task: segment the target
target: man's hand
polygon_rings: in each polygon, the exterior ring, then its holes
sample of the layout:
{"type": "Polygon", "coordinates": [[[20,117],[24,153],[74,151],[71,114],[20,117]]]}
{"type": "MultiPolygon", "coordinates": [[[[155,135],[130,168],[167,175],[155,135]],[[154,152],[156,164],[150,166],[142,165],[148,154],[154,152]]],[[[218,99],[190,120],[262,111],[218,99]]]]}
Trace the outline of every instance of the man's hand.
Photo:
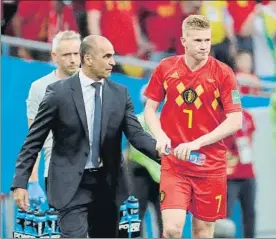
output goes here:
{"type": "Polygon", "coordinates": [[[179,144],[173,151],[175,157],[179,158],[181,160],[188,160],[190,156],[191,151],[194,151],[199,150],[201,146],[200,146],[199,142],[195,141],[191,141],[193,142],[179,144]]]}
{"type": "Polygon", "coordinates": [[[162,157],[164,155],[168,155],[169,153],[169,151],[167,151],[167,148],[171,149],[171,141],[165,133],[162,133],[161,135],[156,138],[157,143],[156,144],[156,149],[158,152],[160,157],[162,157]]]}
{"type": "Polygon", "coordinates": [[[28,193],[26,189],[19,188],[15,188],[13,192],[14,198],[15,203],[19,206],[18,207],[25,211],[27,211],[29,208],[29,202],[28,193]]]}
{"type": "Polygon", "coordinates": [[[46,202],[46,198],[45,194],[40,185],[38,181],[34,181],[36,182],[29,182],[28,186],[28,190],[29,198],[31,205],[36,206],[40,206],[38,205],[42,204],[46,202]]]}

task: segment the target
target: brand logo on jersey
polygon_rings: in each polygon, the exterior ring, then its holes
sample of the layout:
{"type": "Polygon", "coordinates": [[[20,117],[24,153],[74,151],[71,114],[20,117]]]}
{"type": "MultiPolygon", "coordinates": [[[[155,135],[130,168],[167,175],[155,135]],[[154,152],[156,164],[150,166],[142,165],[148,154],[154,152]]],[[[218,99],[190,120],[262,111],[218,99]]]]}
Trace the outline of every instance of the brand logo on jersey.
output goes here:
{"type": "Polygon", "coordinates": [[[184,99],[185,103],[190,104],[194,103],[195,99],[196,101],[197,95],[196,91],[191,88],[189,88],[183,91],[185,92],[182,93],[183,101],[184,99]]]}
{"type": "Polygon", "coordinates": [[[240,104],[241,102],[240,95],[238,90],[232,90],[232,100],[233,104],[240,104]]]}
{"type": "Polygon", "coordinates": [[[160,193],[160,202],[162,203],[164,201],[165,197],[165,192],[162,190],[160,193]]]}
{"type": "Polygon", "coordinates": [[[215,80],[211,78],[207,78],[207,80],[210,84],[211,83],[215,82],[215,80]]]}
{"type": "Polygon", "coordinates": [[[180,78],[179,77],[179,76],[177,72],[174,72],[174,73],[169,76],[176,79],[180,78]]]}

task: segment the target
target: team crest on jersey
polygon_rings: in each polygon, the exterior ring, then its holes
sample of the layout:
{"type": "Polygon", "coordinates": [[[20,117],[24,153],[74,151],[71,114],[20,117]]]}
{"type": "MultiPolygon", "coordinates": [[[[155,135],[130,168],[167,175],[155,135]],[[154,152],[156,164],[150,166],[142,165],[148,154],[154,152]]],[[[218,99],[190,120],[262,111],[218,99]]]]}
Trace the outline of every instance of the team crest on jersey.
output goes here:
{"type": "Polygon", "coordinates": [[[182,94],[182,97],[185,103],[190,104],[194,103],[195,99],[196,101],[197,96],[197,92],[191,88],[186,89],[182,94]]]}
{"type": "Polygon", "coordinates": [[[165,192],[162,190],[160,193],[160,202],[162,203],[164,201],[165,197],[165,192]]]}

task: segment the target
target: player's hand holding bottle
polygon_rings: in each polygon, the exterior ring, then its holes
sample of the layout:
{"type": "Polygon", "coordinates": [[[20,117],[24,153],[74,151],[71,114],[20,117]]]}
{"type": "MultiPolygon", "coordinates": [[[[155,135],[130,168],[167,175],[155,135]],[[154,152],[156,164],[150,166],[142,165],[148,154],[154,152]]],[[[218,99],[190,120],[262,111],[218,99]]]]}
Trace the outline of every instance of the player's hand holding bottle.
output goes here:
{"type": "Polygon", "coordinates": [[[198,141],[192,141],[188,143],[184,143],[180,144],[175,148],[173,152],[175,157],[176,157],[181,160],[185,160],[188,161],[190,156],[191,151],[195,151],[199,150],[201,146],[200,145],[198,141]]]}

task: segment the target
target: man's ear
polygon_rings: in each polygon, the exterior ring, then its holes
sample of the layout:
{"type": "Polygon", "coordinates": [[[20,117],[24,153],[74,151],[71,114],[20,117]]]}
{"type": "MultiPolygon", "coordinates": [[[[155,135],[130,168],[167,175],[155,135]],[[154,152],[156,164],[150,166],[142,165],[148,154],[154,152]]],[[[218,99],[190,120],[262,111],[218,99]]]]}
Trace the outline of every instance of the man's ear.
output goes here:
{"type": "Polygon", "coordinates": [[[186,41],[185,37],[181,36],[183,37],[180,37],[180,40],[183,46],[185,47],[185,43],[186,41]]]}
{"type": "Polygon", "coordinates": [[[92,65],[93,60],[90,54],[85,54],[84,56],[84,60],[87,65],[90,66],[92,65]]]}

